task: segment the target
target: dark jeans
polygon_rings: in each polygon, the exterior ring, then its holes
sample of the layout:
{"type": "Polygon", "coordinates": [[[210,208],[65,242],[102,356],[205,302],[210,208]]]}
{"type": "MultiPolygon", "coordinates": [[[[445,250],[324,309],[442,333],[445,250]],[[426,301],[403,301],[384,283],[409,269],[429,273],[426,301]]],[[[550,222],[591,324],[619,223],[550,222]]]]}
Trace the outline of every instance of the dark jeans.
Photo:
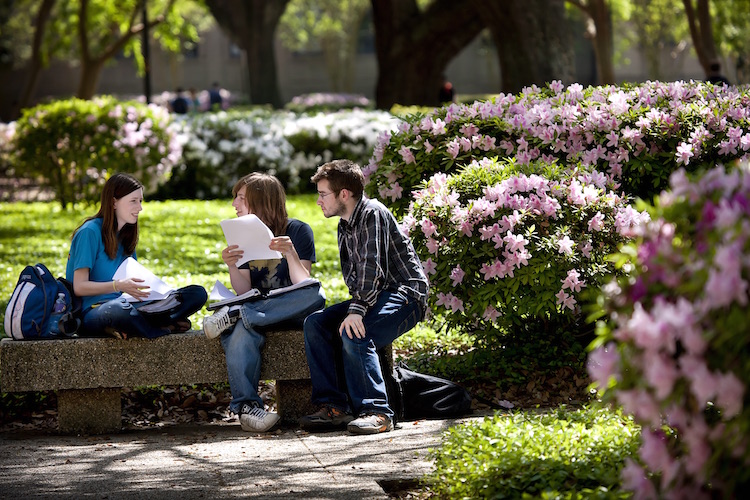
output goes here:
{"type": "Polygon", "coordinates": [[[83,312],[83,317],[81,333],[85,336],[103,336],[107,327],[125,333],[129,337],[135,337],[156,338],[170,333],[167,327],[172,326],[179,321],[187,321],[187,317],[199,310],[205,303],[208,296],[204,288],[198,285],[190,285],[171,292],[177,297],[179,304],[164,313],[153,314],[140,313],[138,309],[154,301],[135,302],[131,303],[120,297],[95,305],[83,312]]]}
{"type": "Polygon", "coordinates": [[[306,353],[312,381],[312,403],[316,405],[327,404],[360,415],[370,413],[386,414],[393,420],[394,413],[388,403],[386,387],[379,358],[378,351],[415,326],[423,317],[423,307],[415,300],[398,293],[383,291],[376,303],[363,318],[366,334],[364,339],[355,338],[351,339],[345,334],[339,335],[338,328],[347,314],[349,301],[336,304],[306,317],[304,328],[306,353]]]}

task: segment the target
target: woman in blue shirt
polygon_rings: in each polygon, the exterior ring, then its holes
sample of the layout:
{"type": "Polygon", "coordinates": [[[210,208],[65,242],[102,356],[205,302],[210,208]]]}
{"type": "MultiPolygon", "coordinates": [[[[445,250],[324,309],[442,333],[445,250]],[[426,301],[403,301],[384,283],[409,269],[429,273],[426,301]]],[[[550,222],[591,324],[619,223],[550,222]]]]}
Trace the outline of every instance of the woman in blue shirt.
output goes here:
{"type": "Polygon", "coordinates": [[[191,285],[171,292],[177,300],[177,304],[166,311],[155,313],[140,312],[139,308],[154,301],[143,301],[148,295],[148,287],[143,285],[143,279],[133,278],[114,280],[113,276],[121,263],[129,257],[136,258],[136,248],[139,234],[138,217],[142,209],[143,185],[129,174],[116,173],[107,180],[102,190],[100,210],[92,217],[87,218],[74,232],[66,269],[66,277],[73,285],[75,294],[82,298],[82,323],[81,334],[87,336],[111,335],[120,338],[135,336],[153,338],[175,332],[184,332],[190,329],[189,316],[199,310],[207,300],[207,294],[203,286],[191,285]],[[127,293],[138,301],[130,303],[120,295],[127,293]]]}

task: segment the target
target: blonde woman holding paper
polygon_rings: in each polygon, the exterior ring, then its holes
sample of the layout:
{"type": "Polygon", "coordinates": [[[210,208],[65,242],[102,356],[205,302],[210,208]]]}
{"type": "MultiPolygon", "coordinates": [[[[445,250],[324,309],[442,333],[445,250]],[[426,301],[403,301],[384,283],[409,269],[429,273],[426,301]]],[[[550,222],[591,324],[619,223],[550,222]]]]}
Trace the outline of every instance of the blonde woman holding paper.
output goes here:
{"type": "Polygon", "coordinates": [[[241,178],[233,187],[233,206],[238,217],[254,215],[269,229],[273,236],[268,246],[270,250],[279,252],[276,257],[252,260],[238,265],[243,260],[243,252],[238,245],[229,245],[222,252],[222,258],[228,268],[231,285],[237,295],[241,295],[254,288],[260,291],[260,297],[237,305],[221,307],[215,314],[204,319],[203,330],[209,338],[220,337],[225,353],[232,398],[229,409],[239,416],[242,429],[251,432],[267,432],[279,421],[279,414],[267,412],[257,391],[261,368],[261,349],[265,342],[263,329],[274,325],[293,323],[300,327],[306,316],[325,307],[325,297],[319,283],[315,281],[309,286],[295,289],[274,297],[266,297],[269,292],[310,280],[312,264],[316,261],[313,232],[309,225],[287,216],[285,191],[279,180],[272,175],[256,172],[241,178]]]}
{"type": "Polygon", "coordinates": [[[143,185],[129,174],[116,173],[107,180],[102,190],[100,208],[94,216],[88,218],[74,231],[66,269],[66,279],[73,283],[75,294],[82,298],[82,323],[81,334],[85,336],[111,335],[118,338],[137,337],[155,338],[171,333],[188,331],[191,327],[188,317],[199,310],[207,300],[207,293],[202,286],[192,285],[169,292],[172,306],[157,313],[148,313],[138,310],[155,302],[145,300],[149,295],[149,287],[144,285],[144,280],[137,278],[126,278],[116,279],[115,275],[119,267],[131,257],[135,259],[139,233],[138,218],[142,210],[143,185]],[[127,294],[136,300],[130,302],[122,294],[127,294]]]}

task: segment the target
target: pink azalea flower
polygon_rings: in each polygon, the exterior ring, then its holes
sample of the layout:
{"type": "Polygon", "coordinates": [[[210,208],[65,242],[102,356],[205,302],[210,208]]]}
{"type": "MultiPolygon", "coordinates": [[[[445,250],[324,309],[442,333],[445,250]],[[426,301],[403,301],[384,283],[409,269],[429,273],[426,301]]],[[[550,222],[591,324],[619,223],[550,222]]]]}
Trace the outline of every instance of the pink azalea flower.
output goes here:
{"type": "Polygon", "coordinates": [[[643,500],[657,499],[657,494],[654,486],[648,478],[644,470],[635,461],[630,458],[626,458],[625,461],[626,464],[622,471],[621,475],[624,488],[635,493],[634,497],[643,500]]]}
{"type": "Polygon", "coordinates": [[[427,219],[423,219],[421,223],[421,227],[422,231],[427,238],[431,237],[437,233],[437,227],[431,220],[427,219]]]}
{"type": "Polygon", "coordinates": [[[426,273],[430,275],[432,275],[436,273],[437,265],[431,258],[428,258],[427,261],[422,262],[423,267],[426,273]]]}
{"type": "Polygon", "coordinates": [[[724,417],[728,419],[739,415],[743,408],[743,401],[745,389],[744,384],[732,373],[719,375],[718,380],[716,402],[723,410],[724,417]]]}
{"type": "Polygon", "coordinates": [[[460,284],[463,280],[465,273],[459,265],[452,269],[450,276],[453,286],[455,287],[460,284]]]}
{"type": "Polygon", "coordinates": [[[576,302],[575,298],[571,295],[568,295],[565,291],[561,289],[555,296],[557,297],[557,304],[560,305],[560,304],[574,311],[574,306],[576,302]]]}
{"type": "Polygon", "coordinates": [[[678,164],[683,163],[681,164],[688,165],[691,158],[694,156],[692,144],[688,144],[683,142],[677,148],[676,159],[678,164]]]}
{"type": "Polygon", "coordinates": [[[596,347],[589,355],[587,361],[587,370],[592,379],[596,382],[600,388],[606,388],[611,377],[617,376],[619,365],[619,355],[616,350],[614,343],[610,342],[605,346],[596,347]]]}
{"type": "Polygon", "coordinates": [[[487,307],[484,312],[482,318],[488,321],[494,321],[501,315],[495,308],[491,306],[487,306],[487,307]]]}
{"type": "Polygon", "coordinates": [[[573,255],[573,247],[576,243],[566,235],[564,235],[563,238],[558,239],[557,244],[559,253],[567,255],[573,255]]]}
{"type": "Polygon", "coordinates": [[[416,163],[415,158],[412,152],[408,147],[404,145],[399,151],[399,153],[404,161],[407,165],[409,164],[416,163]]]}

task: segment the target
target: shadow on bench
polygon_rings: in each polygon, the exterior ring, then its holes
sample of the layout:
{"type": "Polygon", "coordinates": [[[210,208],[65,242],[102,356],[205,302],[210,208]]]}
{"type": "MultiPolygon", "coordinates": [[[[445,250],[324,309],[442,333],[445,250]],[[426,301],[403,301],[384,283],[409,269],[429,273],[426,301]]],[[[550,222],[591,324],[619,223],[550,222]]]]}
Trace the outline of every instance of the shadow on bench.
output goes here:
{"type": "MultiPolygon", "coordinates": [[[[58,426],[61,433],[99,434],[120,431],[122,426],[121,392],[123,387],[227,383],[226,361],[219,339],[207,339],[202,332],[192,331],[184,334],[170,335],[151,340],[135,338],[125,341],[107,338],[84,338],[63,340],[19,341],[4,338],[0,343],[0,388],[3,392],[58,391],[58,426]]],[[[303,331],[299,330],[268,331],[263,351],[261,380],[276,380],[277,406],[283,422],[291,423],[314,410],[310,403],[311,387],[309,370],[305,356],[303,331]]]]}

